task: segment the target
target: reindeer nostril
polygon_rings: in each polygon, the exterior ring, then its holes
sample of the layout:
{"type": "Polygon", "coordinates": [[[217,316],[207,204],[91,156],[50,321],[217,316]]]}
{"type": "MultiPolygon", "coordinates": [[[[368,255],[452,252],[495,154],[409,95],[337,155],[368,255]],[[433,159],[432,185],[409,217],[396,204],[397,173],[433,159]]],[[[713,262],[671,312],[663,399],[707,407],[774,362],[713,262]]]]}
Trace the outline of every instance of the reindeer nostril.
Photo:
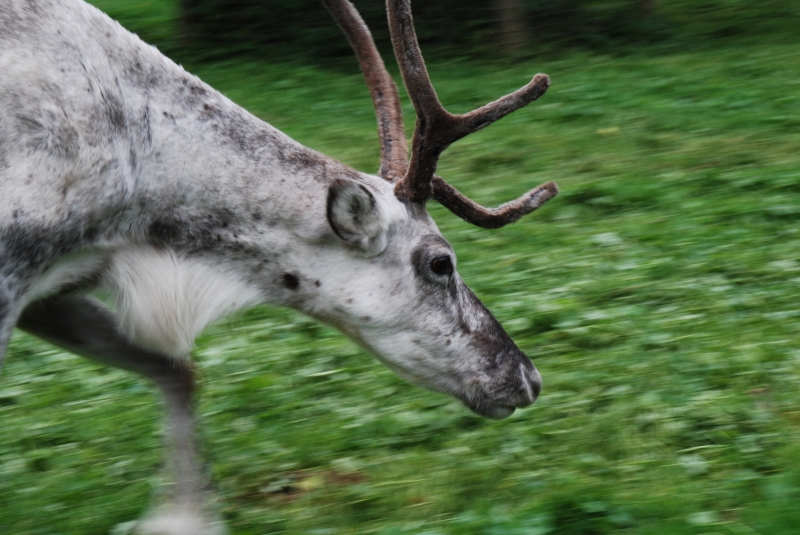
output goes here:
{"type": "Polygon", "coordinates": [[[534,395],[534,399],[538,397],[542,389],[542,385],[543,385],[541,376],[538,371],[534,368],[529,374],[531,381],[531,385],[534,395]]]}
{"type": "Polygon", "coordinates": [[[529,368],[522,366],[522,379],[525,391],[526,391],[529,403],[533,403],[538,397],[542,388],[542,379],[537,369],[533,365],[529,368]]]}

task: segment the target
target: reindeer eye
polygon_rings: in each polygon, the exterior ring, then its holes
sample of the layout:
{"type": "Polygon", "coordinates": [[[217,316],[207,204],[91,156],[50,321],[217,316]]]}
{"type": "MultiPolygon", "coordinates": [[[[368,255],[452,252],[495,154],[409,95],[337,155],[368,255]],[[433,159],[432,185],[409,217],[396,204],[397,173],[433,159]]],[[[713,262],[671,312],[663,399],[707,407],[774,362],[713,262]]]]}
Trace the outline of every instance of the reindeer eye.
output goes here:
{"type": "Polygon", "coordinates": [[[450,276],[453,272],[453,267],[449,256],[442,256],[436,258],[432,260],[430,266],[432,271],[439,275],[445,275],[450,276]]]}

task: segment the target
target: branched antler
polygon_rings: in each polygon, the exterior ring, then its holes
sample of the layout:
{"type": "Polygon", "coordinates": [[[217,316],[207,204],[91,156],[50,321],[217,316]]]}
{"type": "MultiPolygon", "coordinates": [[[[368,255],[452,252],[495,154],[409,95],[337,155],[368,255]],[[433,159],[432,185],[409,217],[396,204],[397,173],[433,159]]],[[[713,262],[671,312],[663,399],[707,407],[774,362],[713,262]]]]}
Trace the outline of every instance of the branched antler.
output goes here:
{"type": "Polygon", "coordinates": [[[496,208],[486,208],[474,202],[438,176],[434,176],[431,185],[433,198],[452,212],[467,222],[486,229],[492,229],[499,228],[511,223],[532,212],[557,195],[559,191],[557,185],[551,181],[536,187],[517,199],[506,203],[496,208]]]}
{"type": "Polygon", "coordinates": [[[459,115],[449,113],[441,104],[431,83],[415,34],[409,0],[386,0],[391,37],[403,80],[417,114],[416,125],[412,140],[412,156],[409,164],[405,142],[400,103],[397,90],[378,53],[368,29],[351,3],[346,0],[322,0],[344,31],[356,53],[372,96],[378,118],[381,147],[381,176],[395,183],[395,194],[401,201],[422,204],[432,197],[464,220],[485,228],[498,228],[514,221],[536,209],[559,192],[553,181],[543,184],[515,200],[494,209],[487,209],[471,201],[435,174],[439,156],[450,144],[480,129],[525,106],[545,93],[550,84],[549,76],[542,74],[535,75],[530,83],[518,90],[471,112],[459,115]]]}
{"type": "Polygon", "coordinates": [[[343,31],[355,52],[374,104],[378,121],[378,129],[381,148],[381,163],[379,175],[392,182],[397,182],[402,178],[408,166],[408,152],[404,130],[400,101],[397,86],[389,74],[375,45],[368,28],[354,6],[348,0],[321,0],[343,31]]]}
{"type": "Polygon", "coordinates": [[[404,82],[417,114],[417,121],[412,143],[412,157],[408,170],[400,183],[394,188],[398,198],[405,201],[423,203],[430,197],[431,185],[440,154],[452,143],[484,127],[535,100],[546,91],[550,83],[549,76],[537,74],[529,84],[513,93],[464,115],[454,115],[446,111],[440,102],[431,83],[416,37],[409,0],[387,0],[388,14],[392,42],[404,82]]]}

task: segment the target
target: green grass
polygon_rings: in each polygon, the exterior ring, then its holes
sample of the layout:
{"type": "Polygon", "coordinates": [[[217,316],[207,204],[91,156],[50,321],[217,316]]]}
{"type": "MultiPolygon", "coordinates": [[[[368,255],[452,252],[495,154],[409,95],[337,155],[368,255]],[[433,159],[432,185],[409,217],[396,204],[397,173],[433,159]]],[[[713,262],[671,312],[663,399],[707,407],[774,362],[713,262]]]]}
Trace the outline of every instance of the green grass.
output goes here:
{"type": "MultiPolygon", "coordinates": [[[[607,534],[793,534],[800,522],[800,198],[800,46],[764,42],[745,47],[721,43],[693,52],[612,57],[577,53],[515,65],[466,62],[436,63],[429,66],[442,101],[455,111],[465,111],[518,87],[537,71],[550,73],[554,85],[539,102],[456,144],[442,158],[440,172],[464,192],[486,205],[496,205],[545,180],[557,180],[563,193],[538,213],[504,230],[486,231],[471,227],[432,202],[429,208],[459,256],[459,272],[543,373],[546,388],[537,404],[501,422],[479,419],[453,400],[404,383],[335,331],[286,310],[261,308],[207,331],[195,352],[203,373],[200,409],[206,452],[233,535],[306,534],[600,535],[607,534]]],[[[14,337],[0,384],[0,533],[12,535],[101,535],[145,510],[160,461],[159,409],[153,388],[129,374],[96,366],[21,334],[14,337]]],[[[378,148],[371,105],[358,71],[233,61],[188,66],[200,77],[301,142],[365,171],[376,169],[378,148]]]]}

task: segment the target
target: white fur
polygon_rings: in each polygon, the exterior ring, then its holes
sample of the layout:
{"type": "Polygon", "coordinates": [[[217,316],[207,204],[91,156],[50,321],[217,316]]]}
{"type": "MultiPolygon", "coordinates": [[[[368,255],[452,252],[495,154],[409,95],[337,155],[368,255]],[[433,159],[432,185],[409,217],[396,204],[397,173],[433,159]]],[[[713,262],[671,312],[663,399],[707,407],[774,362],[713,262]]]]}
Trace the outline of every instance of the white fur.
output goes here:
{"type": "Polygon", "coordinates": [[[107,277],[107,286],[111,291],[123,331],[133,340],[145,347],[178,357],[186,355],[191,349],[195,339],[206,326],[218,319],[259,302],[261,298],[257,289],[247,284],[238,274],[195,258],[183,258],[168,250],[159,250],[149,247],[135,247],[118,252],[114,255],[107,277]]]}

